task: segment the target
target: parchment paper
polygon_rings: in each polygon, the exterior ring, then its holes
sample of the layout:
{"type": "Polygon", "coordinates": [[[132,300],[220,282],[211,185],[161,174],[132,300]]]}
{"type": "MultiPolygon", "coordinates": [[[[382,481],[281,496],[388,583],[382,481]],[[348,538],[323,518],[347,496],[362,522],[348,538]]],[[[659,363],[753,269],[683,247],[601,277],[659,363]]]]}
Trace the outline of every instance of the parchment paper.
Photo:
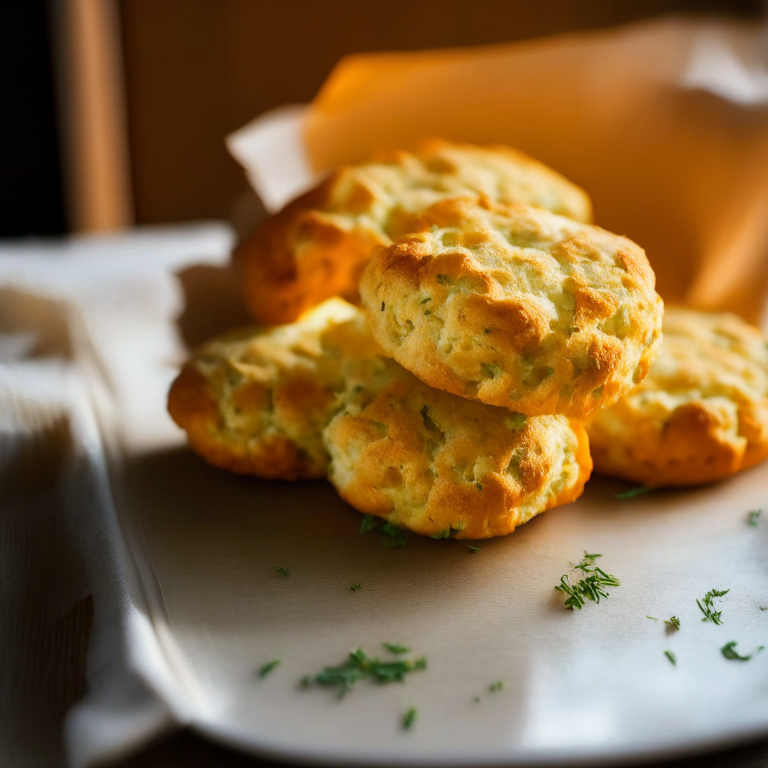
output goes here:
{"type": "MultiPolygon", "coordinates": [[[[317,176],[342,163],[360,160],[382,146],[408,147],[421,138],[435,136],[461,141],[510,144],[535,156],[584,187],[594,199],[596,224],[630,237],[647,249],[664,301],[689,304],[704,309],[730,309],[757,323],[762,318],[768,286],[768,39],[756,24],[676,19],[656,21],[598,33],[569,35],[517,44],[436,52],[367,54],[346,58],[336,67],[306,114],[303,131],[304,144],[297,148],[289,130],[277,132],[285,140],[278,157],[302,157],[317,176]]],[[[253,125],[232,141],[264,199],[275,208],[287,201],[275,185],[253,169],[274,159],[247,157],[244,147],[257,145],[261,133],[275,136],[271,114],[254,132],[253,125]]],[[[288,188],[292,193],[310,183],[296,174],[288,188]]]]}

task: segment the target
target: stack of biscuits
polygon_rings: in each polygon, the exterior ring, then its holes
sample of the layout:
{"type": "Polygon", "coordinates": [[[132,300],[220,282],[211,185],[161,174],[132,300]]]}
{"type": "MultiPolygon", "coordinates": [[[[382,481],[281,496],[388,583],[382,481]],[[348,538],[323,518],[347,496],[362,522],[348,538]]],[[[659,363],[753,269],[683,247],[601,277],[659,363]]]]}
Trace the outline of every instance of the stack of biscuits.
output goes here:
{"type": "Polygon", "coordinates": [[[273,479],[328,478],[347,502],[361,511],[426,536],[477,539],[507,534],[540,512],[578,499],[592,470],[654,486],[706,483],[752,465],[768,456],[768,350],[758,331],[734,316],[668,309],[661,345],[663,308],[645,252],[634,242],[592,225],[588,194],[552,170],[511,148],[461,145],[433,139],[410,152],[393,151],[341,169],[261,225],[235,252],[234,261],[249,309],[259,325],[218,337],[197,350],[171,387],[168,409],[196,452],[221,469],[273,479]]]}

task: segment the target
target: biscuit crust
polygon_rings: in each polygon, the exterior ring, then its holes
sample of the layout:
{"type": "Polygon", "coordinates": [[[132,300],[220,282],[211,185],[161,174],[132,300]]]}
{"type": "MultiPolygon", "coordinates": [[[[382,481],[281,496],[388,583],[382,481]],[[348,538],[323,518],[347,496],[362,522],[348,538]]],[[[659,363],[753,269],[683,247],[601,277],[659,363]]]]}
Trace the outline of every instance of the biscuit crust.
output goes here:
{"type": "Polygon", "coordinates": [[[612,403],[645,377],[656,352],[661,330],[662,302],[655,290],[655,276],[642,249],[624,237],[534,207],[495,204],[485,200],[455,199],[438,202],[423,214],[415,233],[374,254],[362,277],[359,292],[377,342],[402,365],[431,386],[465,397],[531,415],[561,413],[577,419],[612,403]]]}
{"type": "Polygon", "coordinates": [[[380,516],[392,523],[422,535],[478,539],[508,534],[540,512],[575,500],[581,494],[592,467],[584,426],[561,416],[527,417],[502,409],[466,400],[431,388],[391,360],[382,358],[375,366],[352,372],[343,397],[343,409],[332,419],[324,434],[332,458],[329,478],[343,498],[361,512],[380,516]]]}
{"type": "Polygon", "coordinates": [[[360,275],[374,246],[386,246],[411,231],[416,217],[436,201],[452,197],[481,195],[504,202],[520,202],[549,209],[583,222],[591,220],[591,202],[585,192],[548,167],[515,150],[500,146],[481,147],[433,140],[422,142],[413,153],[401,151],[380,152],[367,162],[340,168],[321,184],[293,202],[254,231],[236,250],[233,260],[242,277],[247,305],[258,322],[270,324],[291,322],[305,310],[336,294],[356,302],[360,275]]]}
{"type": "Polygon", "coordinates": [[[664,338],[659,355],[645,380],[611,407],[594,415],[588,425],[596,471],[652,487],[697,485],[716,481],[752,466],[768,457],[768,349],[759,331],[734,315],[670,307],[666,310],[663,324],[664,338]]]}
{"type": "Polygon", "coordinates": [[[322,439],[322,431],[330,419],[336,394],[343,386],[342,365],[350,358],[363,358],[380,354],[361,311],[339,299],[332,299],[318,307],[294,324],[269,328],[246,328],[218,337],[199,348],[173,383],[169,394],[168,409],[175,422],[186,431],[191,447],[210,464],[235,472],[273,479],[291,480],[326,477],[329,456],[322,439]]]}

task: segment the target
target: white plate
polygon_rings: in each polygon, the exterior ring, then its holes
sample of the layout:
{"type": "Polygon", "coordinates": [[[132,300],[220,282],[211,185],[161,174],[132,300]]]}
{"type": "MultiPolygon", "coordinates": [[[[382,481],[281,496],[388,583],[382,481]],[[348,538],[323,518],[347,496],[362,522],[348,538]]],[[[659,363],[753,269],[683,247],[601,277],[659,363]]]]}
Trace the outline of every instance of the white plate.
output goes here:
{"type": "MultiPolygon", "coordinates": [[[[172,328],[165,316],[92,311],[84,317],[85,363],[94,363],[92,400],[98,404],[104,441],[113,448],[112,491],[119,525],[110,524],[108,504],[80,499],[79,508],[93,508],[88,539],[96,605],[90,698],[71,719],[71,743],[84,755],[107,749],[87,743],[103,706],[120,716],[123,700],[111,696],[104,659],[118,647],[127,667],[177,718],[215,739],[257,754],[310,762],[371,764],[484,765],[587,762],[679,754],[768,735],[768,650],[747,662],[725,660],[719,649],[733,639],[745,654],[768,640],[768,554],[768,463],[711,487],[677,492],[656,492],[621,502],[613,496],[626,485],[593,479],[578,502],[543,514],[507,537],[480,543],[481,553],[472,553],[463,542],[410,537],[406,549],[382,548],[375,534],[359,536],[360,517],[325,482],[271,483],[238,477],[208,466],[192,454],[165,412],[165,394],[176,369],[172,328]],[[344,661],[349,651],[361,647],[371,655],[386,656],[382,642],[404,642],[428,667],[386,687],[362,681],[341,701],[329,690],[299,687],[300,678],[344,661]],[[601,566],[621,580],[608,599],[571,613],[553,587],[585,551],[602,553],[601,566]],[[704,622],[696,601],[712,588],[731,590],[722,600],[723,626],[704,622]],[[399,726],[404,712],[415,705],[419,718],[409,732],[399,726]],[[274,657],[283,663],[262,681],[255,672],[274,657]],[[682,630],[669,635],[661,619],[679,616],[682,630]],[[766,509],[758,527],[747,524],[749,510],[766,509]],[[500,679],[505,689],[491,693],[488,687],[500,679]],[[289,568],[290,576],[277,574],[276,565],[289,568]],[[674,652],[676,667],[663,653],[674,652]]],[[[151,706],[130,721],[139,735],[163,718],[151,706]]]]}
{"type": "Polygon", "coordinates": [[[582,500],[538,517],[508,537],[481,543],[478,555],[458,541],[436,541],[410,536],[406,549],[384,549],[375,535],[359,536],[360,516],[339,500],[327,483],[269,483],[233,476],[206,466],[180,444],[126,455],[117,506],[125,528],[141,536],[142,547],[133,546],[146,578],[145,592],[162,597],[151,602],[151,618],[168,663],[188,704],[191,723],[209,735],[254,753],[318,762],[455,764],[481,765],[585,761],[674,753],[768,733],[768,651],[747,662],[726,661],[719,649],[733,639],[744,654],[768,642],[768,555],[768,517],[757,528],[747,524],[747,511],[768,505],[768,464],[709,488],[680,492],[658,492],[626,501],[615,500],[616,482],[591,481],[582,500]],[[404,643],[429,662],[427,669],[386,687],[362,681],[341,701],[330,690],[300,688],[301,677],[342,661],[354,647],[384,658],[384,641],[404,643]],[[571,613],[553,587],[585,550],[604,554],[599,564],[622,580],[608,599],[571,613]],[[723,626],[704,621],[696,602],[711,588],[732,590],[721,602],[723,626]],[[404,711],[417,706],[418,722],[406,733],[399,725],[404,711]],[[283,663],[262,681],[254,672],[273,657],[283,663]],[[669,635],[661,619],[679,616],[682,630],[669,635]],[[488,692],[495,680],[504,681],[504,690],[488,692]],[[676,667],[663,654],[668,648],[677,656],[676,667]],[[289,568],[288,578],[276,572],[276,565],[289,568]]]}

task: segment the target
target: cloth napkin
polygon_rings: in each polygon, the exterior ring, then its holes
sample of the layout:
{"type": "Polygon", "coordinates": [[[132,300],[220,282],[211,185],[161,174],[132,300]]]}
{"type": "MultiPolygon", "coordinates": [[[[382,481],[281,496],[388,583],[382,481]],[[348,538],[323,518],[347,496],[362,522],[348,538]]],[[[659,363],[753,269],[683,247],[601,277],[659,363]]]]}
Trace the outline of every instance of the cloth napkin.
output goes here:
{"type": "MultiPolygon", "coordinates": [[[[130,335],[143,337],[145,354],[174,363],[185,353],[174,322],[184,309],[180,282],[174,273],[191,264],[212,269],[227,262],[233,237],[227,224],[204,224],[182,227],[147,228],[107,236],[70,238],[62,241],[21,242],[0,244],[0,485],[3,489],[3,514],[9,515],[8,497],[31,513],[54,463],[62,526],[67,533],[59,547],[71,549],[72,571],[83,566],[84,578],[71,580],[61,594],[60,614],[64,614],[87,593],[93,594],[94,620],[88,652],[86,696],[68,713],[65,731],[68,760],[74,766],[97,764],[123,756],[157,734],[184,722],[184,713],[170,705],[169,678],[157,646],[157,639],[135,581],[135,565],[116,515],[109,475],[109,453],[117,447],[105,445],[106,426],[100,423],[99,399],[107,396],[121,403],[122,372],[132,364],[113,343],[130,335]]],[[[145,382],[147,397],[163,397],[155,382],[145,382]]]]}

